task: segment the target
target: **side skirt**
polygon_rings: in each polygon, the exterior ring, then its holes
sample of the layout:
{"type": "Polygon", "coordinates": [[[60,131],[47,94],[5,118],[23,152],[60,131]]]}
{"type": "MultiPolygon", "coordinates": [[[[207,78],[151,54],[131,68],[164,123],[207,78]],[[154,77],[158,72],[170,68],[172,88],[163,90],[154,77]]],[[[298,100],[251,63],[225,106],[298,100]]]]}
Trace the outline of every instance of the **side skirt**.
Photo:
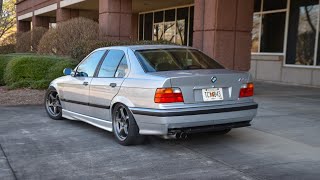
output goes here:
{"type": "Polygon", "coordinates": [[[62,112],[62,116],[65,118],[72,120],[79,120],[95,126],[102,129],[112,132],[112,123],[113,122],[104,120],[96,118],[95,118],[88,116],[77,113],[63,109],[62,112]]]}

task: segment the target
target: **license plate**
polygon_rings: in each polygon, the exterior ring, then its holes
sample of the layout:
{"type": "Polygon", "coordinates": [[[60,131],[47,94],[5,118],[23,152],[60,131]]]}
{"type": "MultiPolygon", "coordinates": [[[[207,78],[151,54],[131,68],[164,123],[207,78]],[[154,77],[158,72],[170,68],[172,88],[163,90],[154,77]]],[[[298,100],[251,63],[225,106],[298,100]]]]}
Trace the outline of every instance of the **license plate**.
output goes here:
{"type": "Polygon", "coordinates": [[[208,89],[202,89],[203,100],[206,101],[219,101],[223,100],[223,93],[222,88],[212,88],[208,89]]]}

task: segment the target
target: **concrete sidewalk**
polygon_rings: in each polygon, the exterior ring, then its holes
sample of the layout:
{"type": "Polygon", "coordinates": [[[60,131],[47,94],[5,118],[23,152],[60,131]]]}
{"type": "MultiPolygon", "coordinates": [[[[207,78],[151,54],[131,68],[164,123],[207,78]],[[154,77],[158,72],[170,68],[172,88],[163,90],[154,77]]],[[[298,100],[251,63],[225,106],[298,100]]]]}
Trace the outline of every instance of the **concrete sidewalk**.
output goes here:
{"type": "Polygon", "coordinates": [[[81,122],[73,121],[55,121],[48,118],[43,108],[38,106],[20,107],[0,107],[0,142],[1,146],[0,157],[0,179],[122,179],[283,179],[320,179],[320,89],[313,88],[256,83],[256,100],[259,104],[259,112],[251,127],[236,129],[223,136],[217,136],[213,134],[203,134],[192,137],[186,140],[164,140],[154,137],[149,138],[149,143],[144,145],[128,147],[119,146],[114,140],[112,134],[81,122]]]}

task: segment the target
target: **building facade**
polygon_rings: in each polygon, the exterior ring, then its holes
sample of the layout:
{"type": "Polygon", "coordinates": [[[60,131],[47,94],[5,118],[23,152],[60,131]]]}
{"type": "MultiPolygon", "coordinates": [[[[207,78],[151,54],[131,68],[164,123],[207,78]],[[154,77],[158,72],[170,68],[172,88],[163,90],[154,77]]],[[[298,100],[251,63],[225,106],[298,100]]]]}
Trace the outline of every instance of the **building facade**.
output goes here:
{"type": "Polygon", "coordinates": [[[178,44],[196,47],[215,59],[228,68],[239,70],[250,71],[257,80],[313,86],[320,86],[319,31],[319,0],[30,0],[29,0],[17,0],[17,9],[18,31],[28,31],[33,27],[53,27],[60,22],[79,16],[89,18],[99,23],[101,38],[109,40],[167,40],[178,44]]]}

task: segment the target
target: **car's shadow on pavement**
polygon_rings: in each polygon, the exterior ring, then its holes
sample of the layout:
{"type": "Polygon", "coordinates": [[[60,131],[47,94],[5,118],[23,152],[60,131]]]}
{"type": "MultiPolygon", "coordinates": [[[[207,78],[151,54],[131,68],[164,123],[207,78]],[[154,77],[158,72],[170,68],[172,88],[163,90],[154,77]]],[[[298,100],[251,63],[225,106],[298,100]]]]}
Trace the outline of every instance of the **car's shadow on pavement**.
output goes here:
{"type": "MultiPolygon", "coordinates": [[[[204,133],[200,133],[188,134],[186,138],[174,138],[166,139],[160,136],[146,136],[145,142],[139,146],[145,146],[159,144],[175,144],[190,143],[194,142],[209,143],[213,143],[215,139],[218,140],[227,136],[229,135],[227,134],[223,135],[219,134],[216,132],[202,132],[204,133]]],[[[64,124],[65,123],[75,127],[75,128],[90,132],[91,133],[98,135],[96,136],[101,136],[101,138],[106,138],[111,141],[112,141],[113,145],[118,143],[113,139],[115,138],[112,132],[108,132],[108,131],[98,128],[87,123],[80,121],[70,120],[64,119],[66,120],[62,120],[64,124]]]]}

